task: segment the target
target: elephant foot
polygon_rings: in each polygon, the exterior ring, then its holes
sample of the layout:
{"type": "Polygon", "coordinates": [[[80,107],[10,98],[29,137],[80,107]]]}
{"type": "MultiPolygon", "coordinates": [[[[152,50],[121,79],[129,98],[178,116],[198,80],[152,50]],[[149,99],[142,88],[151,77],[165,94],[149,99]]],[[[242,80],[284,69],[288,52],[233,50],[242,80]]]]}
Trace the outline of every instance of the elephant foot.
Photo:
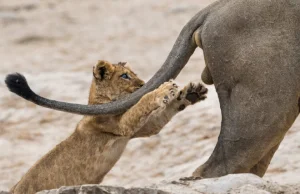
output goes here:
{"type": "Polygon", "coordinates": [[[204,164],[199,167],[193,172],[191,180],[200,177],[207,178],[211,178],[223,176],[228,174],[245,173],[251,173],[256,175],[262,177],[265,173],[276,150],[278,149],[280,142],[275,145],[268,150],[267,145],[264,145],[264,149],[257,150],[259,149],[255,146],[244,147],[241,145],[255,145],[251,140],[235,141],[223,142],[221,137],[214,151],[210,158],[204,164]]]}

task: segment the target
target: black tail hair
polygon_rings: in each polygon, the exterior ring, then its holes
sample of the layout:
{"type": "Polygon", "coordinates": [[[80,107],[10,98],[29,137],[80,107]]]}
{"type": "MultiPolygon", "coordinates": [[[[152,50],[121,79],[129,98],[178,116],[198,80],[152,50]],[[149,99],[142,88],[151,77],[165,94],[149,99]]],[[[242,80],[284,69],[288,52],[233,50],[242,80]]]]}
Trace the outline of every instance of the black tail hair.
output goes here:
{"type": "Polygon", "coordinates": [[[6,77],[5,82],[9,90],[14,93],[28,100],[30,100],[35,94],[30,88],[27,82],[25,77],[22,74],[18,73],[14,73],[12,74],[8,74],[6,77]]]}

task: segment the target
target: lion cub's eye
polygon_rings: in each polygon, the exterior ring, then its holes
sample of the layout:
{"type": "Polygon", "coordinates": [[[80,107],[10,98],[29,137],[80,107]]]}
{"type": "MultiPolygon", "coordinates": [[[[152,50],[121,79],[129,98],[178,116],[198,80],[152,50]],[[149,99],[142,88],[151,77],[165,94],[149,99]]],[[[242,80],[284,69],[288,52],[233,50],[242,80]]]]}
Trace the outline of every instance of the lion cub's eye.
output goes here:
{"type": "Polygon", "coordinates": [[[124,79],[130,79],[130,78],[127,73],[125,73],[120,76],[120,77],[124,79]]]}

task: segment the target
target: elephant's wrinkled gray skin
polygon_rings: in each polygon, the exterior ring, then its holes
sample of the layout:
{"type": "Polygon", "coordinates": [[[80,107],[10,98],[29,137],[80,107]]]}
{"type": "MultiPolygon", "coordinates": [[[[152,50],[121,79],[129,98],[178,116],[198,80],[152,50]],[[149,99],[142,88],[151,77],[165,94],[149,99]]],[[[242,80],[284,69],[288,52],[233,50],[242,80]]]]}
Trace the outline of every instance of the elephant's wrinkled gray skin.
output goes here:
{"type": "Polygon", "coordinates": [[[233,173],[251,172],[263,177],[273,155],[288,129],[289,129],[299,113],[298,103],[300,86],[300,1],[286,0],[232,0],[228,1],[220,1],[210,8],[209,14],[206,18],[200,32],[196,35],[201,41],[206,63],[217,91],[222,113],[222,126],[217,145],[208,161],[194,172],[193,176],[213,177],[233,173]]]}
{"type": "Polygon", "coordinates": [[[258,175],[263,176],[273,155],[277,149],[285,134],[299,114],[298,102],[300,86],[300,0],[222,0],[214,3],[194,16],[183,29],[163,66],[145,86],[127,99],[106,105],[101,105],[90,107],[59,102],[39,97],[32,92],[25,83],[25,88],[13,77],[8,77],[7,82],[9,89],[26,99],[46,107],[81,114],[110,114],[123,111],[134,104],[141,96],[157,87],[162,83],[171,78],[175,78],[198,46],[202,48],[207,66],[202,74],[203,81],[208,84],[214,83],[219,97],[222,114],[222,125],[218,142],[211,156],[206,163],[201,166],[192,174],[196,177],[216,177],[232,173],[242,173],[251,172],[258,175]]]}

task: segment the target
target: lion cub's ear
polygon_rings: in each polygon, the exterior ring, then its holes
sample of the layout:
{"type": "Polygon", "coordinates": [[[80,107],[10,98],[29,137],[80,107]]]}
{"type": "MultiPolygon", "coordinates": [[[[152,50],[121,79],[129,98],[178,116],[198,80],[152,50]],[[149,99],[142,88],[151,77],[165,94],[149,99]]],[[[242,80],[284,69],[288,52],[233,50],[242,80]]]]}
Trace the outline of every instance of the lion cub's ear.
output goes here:
{"type": "Polygon", "coordinates": [[[99,61],[98,62],[96,66],[94,66],[93,73],[94,77],[97,79],[102,80],[107,79],[111,79],[113,72],[114,74],[115,67],[110,63],[106,61],[101,60],[99,61]]]}
{"type": "Polygon", "coordinates": [[[125,66],[126,66],[127,62],[119,62],[118,65],[125,66]]]}

